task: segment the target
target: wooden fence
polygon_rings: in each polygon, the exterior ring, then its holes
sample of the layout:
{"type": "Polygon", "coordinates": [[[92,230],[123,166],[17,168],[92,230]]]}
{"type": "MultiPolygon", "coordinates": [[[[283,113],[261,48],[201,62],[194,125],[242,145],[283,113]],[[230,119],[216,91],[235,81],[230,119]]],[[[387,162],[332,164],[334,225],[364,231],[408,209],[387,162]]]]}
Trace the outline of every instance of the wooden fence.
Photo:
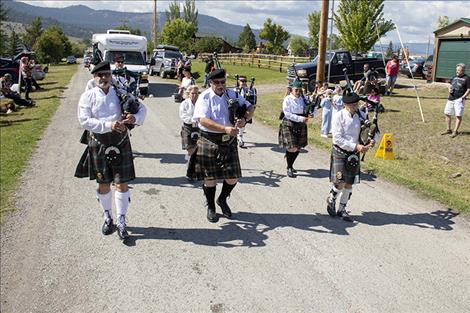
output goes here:
{"type": "MultiPolygon", "coordinates": [[[[281,72],[287,71],[288,66],[294,63],[305,63],[309,62],[312,58],[302,57],[296,57],[275,55],[261,54],[228,53],[221,54],[217,54],[218,62],[224,63],[254,67],[275,70],[281,72]]],[[[199,59],[204,60],[211,54],[205,53],[201,53],[198,57],[199,59]]]]}

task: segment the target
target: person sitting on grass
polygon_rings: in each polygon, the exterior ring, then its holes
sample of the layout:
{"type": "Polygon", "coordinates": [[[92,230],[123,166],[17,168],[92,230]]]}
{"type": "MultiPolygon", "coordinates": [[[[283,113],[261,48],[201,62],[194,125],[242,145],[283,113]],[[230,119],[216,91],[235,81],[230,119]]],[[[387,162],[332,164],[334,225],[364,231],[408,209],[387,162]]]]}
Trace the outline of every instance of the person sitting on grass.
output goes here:
{"type": "MultiPolygon", "coordinates": [[[[1,78],[1,92],[4,96],[6,98],[12,99],[16,105],[22,106],[25,107],[31,107],[35,105],[34,101],[32,100],[28,100],[21,98],[21,95],[17,92],[13,90],[12,91],[13,84],[13,80],[11,74],[7,73],[1,78]]],[[[14,106],[12,110],[13,112],[14,110],[14,106]]]]}

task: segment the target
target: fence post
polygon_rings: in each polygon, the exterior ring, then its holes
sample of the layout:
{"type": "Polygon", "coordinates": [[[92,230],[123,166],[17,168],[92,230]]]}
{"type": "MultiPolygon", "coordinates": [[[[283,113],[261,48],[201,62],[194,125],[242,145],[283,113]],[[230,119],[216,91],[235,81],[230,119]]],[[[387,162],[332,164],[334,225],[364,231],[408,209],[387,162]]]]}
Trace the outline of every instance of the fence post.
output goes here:
{"type": "Polygon", "coordinates": [[[258,68],[260,68],[260,59],[258,57],[258,68]]]}
{"type": "Polygon", "coordinates": [[[282,61],[283,63],[282,59],[282,55],[280,58],[280,65],[279,69],[282,74],[282,63],[283,65],[282,61]]]}

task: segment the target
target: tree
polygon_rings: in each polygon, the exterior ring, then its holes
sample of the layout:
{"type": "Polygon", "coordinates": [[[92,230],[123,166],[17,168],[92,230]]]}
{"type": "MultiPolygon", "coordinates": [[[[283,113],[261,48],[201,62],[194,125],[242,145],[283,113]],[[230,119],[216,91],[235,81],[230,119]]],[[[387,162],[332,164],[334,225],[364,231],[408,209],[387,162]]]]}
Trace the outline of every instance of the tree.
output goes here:
{"type": "Polygon", "coordinates": [[[79,57],[84,54],[85,50],[90,46],[83,40],[84,41],[76,42],[72,42],[71,45],[71,54],[77,57],[79,57]]]}
{"type": "Polygon", "coordinates": [[[318,49],[319,44],[320,22],[321,12],[319,11],[315,11],[309,14],[308,15],[308,29],[309,39],[310,39],[309,43],[313,49],[318,49]]]}
{"type": "Polygon", "coordinates": [[[8,42],[7,50],[6,51],[7,55],[12,56],[17,54],[17,50],[18,46],[20,43],[20,39],[18,35],[13,28],[10,28],[10,34],[8,42]]]}
{"type": "Polygon", "coordinates": [[[168,11],[165,11],[166,17],[166,22],[170,22],[181,17],[180,15],[180,11],[179,2],[175,0],[171,3],[169,5],[168,11]]]}
{"type": "Polygon", "coordinates": [[[43,31],[41,18],[39,17],[35,17],[31,23],[31,25],[25,28],[25,32],[23,33],[22,38],[23,42],[29,47],[32,48],[34,45],[36,41],[41,35],[43,31]]]}
{"type": "Polygon", "coordinates": [[[3,29],[3,23],[8,20],[7,14],[7,10],[5,9],[3,5],[4,5],[3,2],[0,2],[0,55],[4,55],[6,52],[6,46],[5,44],[7,37],[4,33],[3,29]]]}
{"type": "Polygon", "coordinates": [[[390,58],[391,58],[391,57],[393,53],[393,43],[394,42],[390,41],[385,53],[385,57],[390,58]]]}
{"type": "Polygon", "coordinates": [[[297,35],[293,35],[290,40],[289,46],[290,46],[291,53],[295,56],[305,56],[308,49],[309,49],[309,45],[307,41],[307,40],[302,37],[297,35]]]}
{"type": "Polygon", "coordinates": [[[39,61],[43,63],[59,63],[61,59],[71,54],[72,50],[72,46],[69,40],[65,35],[62,30],[62,29],[56,26],[51,26],[44,30],[41,36],[37,40],[34,47],[39,61]]]}
{"type": "Polygon", "coordinates": [[[180,50],[188,52],[190,51],[190,47],[192,44],[192,39],[196,32],[195,26],[191,23],[189,23],[180,18],[169,21],[165,22],[165,23],[160,36],[161,42],[166,44],[178,46],[180,50]]]}
{"type": "Polygon", "coordinates": [[[336,27],[340,33],[344,47],[353,53],[362,53],[367,51],[378,41],[377,32],[380,38],[391,30],[396,28],[391,20],[385,20],[383,16],[384,0],[341,0],[336,14],[334,12],[334,20],[336,27]]]}
{"type": "Polygon", "coordinates": [[[198,10],[196,10],[195,1],[196,0],[185,0],[185,3],[183,7],[183,19],[187,22],[192,23],[195,27],[197,33],[198,25],[198,10]]]}
{"type": "Polygon", "coordinates": [[[239,36],[236,45],[241,48],[242,48],[245,53],[248,53],[252,51],[256,48],[256,38],[249,24],[246,24],[239,36]]]}
{"type": "Polygon", "coordinates": [[[437,29],[440,29],[449,25],[449,17],[447,16],[440,16],[439,15],[438,20],[436,25],[437,29]]]}
{"type": "Polygon", "coordinates": [[[265,44],[267,53],[282,54],[284,49],[283,44],[289,37],[289,33],[280,25],[273,23],[271,18],[267,18],[263,25],[263,27],[259,33],[259,37],[267,41],[265,44]]]}
{"type": "Polygon", "coordinates": [[[127,30],[132,34],[140,36],[142,36],[141,30],[138,28],[133,28],[130,26],[126,24],[121,25],[116,27],[113,27],[113,29],[118,30],[127,30]]]}
{"type": "Polygon", "coordinates": [[[206,53],[219,52],[223,46],[223,42],[222,39],[215,37],[204,37],[199,39],[198,39],[194,45],[193,48],[197,53],[206,53]]]}

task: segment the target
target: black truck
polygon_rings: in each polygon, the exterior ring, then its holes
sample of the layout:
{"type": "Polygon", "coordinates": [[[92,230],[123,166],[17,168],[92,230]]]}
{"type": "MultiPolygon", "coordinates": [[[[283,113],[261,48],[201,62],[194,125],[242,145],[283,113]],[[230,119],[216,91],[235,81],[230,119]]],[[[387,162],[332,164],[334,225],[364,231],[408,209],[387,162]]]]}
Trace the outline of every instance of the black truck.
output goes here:
{"type": "MultiPolygon", "coordinates": [[[[345,50],[335,50],[326,52],[325,73],[326,78],[328,75],[328,65],[331,60],[330,77],[330,83],[338,83],[342,80],[344,80],[344,74],[343,69],[346,68],[349,78],[354,81],[363,78],[363,64],[368,63],[370,69],[375,69],[378,73],[379,77],[385,77],[385,66],[382,58],[353,58],[349,52],[345,50]]],[[[295,69],[299,78],[309,92],[314,92],[316,77],[318,56],[309,63],[295,64],[295,69]]],[[[296,77],[294,69],[294,65],[289,65],[287,72],[290,84],[296,77]]]]}

